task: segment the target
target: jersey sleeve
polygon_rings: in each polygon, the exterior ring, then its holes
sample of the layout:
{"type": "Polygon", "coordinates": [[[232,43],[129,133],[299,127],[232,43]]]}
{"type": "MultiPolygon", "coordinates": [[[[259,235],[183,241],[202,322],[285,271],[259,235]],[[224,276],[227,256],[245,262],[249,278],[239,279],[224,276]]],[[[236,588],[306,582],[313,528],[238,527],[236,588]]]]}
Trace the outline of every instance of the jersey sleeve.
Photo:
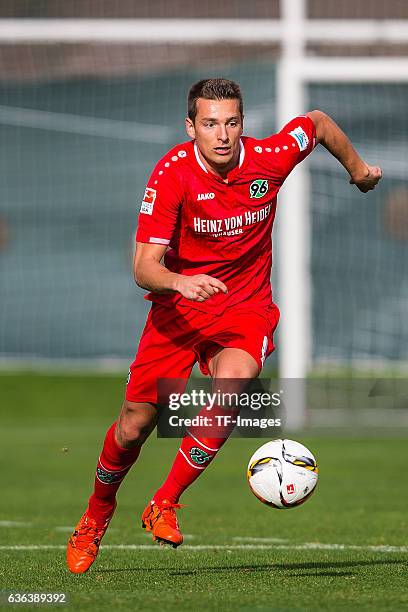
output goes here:
{"type": "Polygon", "coordinates": [[[282,184],[294,167],[308,156],[316,145],[316,133],[313,121],[307,116],[297,116],[289,122],[277,133],[264,141],[274,154],[273,159],[273,169],[276,179],[282,184]]]}
{"type": "Polygon", "coordinates": [[[174,170],[166,168],[163,160],[158,163],[151,176],[146,186],[140,209],[136,234],[136,241],[146,243],[169,245],[174,233],[183,196],[183,192],[181,182],[177,174],[174,170]]]}

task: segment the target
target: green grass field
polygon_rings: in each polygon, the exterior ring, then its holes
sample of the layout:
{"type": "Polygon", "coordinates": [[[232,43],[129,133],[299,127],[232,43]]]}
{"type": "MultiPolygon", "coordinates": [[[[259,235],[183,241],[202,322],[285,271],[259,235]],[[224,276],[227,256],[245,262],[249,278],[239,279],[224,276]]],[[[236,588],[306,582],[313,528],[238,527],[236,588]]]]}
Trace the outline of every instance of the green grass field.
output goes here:
{"type": "Polygon", "coordinates": [[[284,610],[389,610],[408,609],[407,520],[406,436],[391,439],[344,437],[316,438],[295,436],[316,454],[320,469],[320,481],[315,495],[304,506],[288,511],[276,511],[262,505],[249,491],[244,475],[248,458],[263,441],[243,439],[230,440],[210,468],[183,497],[186,507],[179,512],[181,527],[187,536],[185,545],[177,550],[155,546],[140,527],[140,514],[151,495],[164,478],[178,444],[177,440],[162,440],[152,436],[120,491],[118,508],[97,561],[86,576],[70,576],[65,566],[65,543],[71,529],[84,510],[104,432],[116,416],[123,394],[123,381],[115,376],[60,376],[4,374],[0,376],[2,475],[0,514],[0,588],[3,592],[2,609],[11,609],[4,599],[4,592],[67,592],[69,608],[80,610],[284,610]]]}

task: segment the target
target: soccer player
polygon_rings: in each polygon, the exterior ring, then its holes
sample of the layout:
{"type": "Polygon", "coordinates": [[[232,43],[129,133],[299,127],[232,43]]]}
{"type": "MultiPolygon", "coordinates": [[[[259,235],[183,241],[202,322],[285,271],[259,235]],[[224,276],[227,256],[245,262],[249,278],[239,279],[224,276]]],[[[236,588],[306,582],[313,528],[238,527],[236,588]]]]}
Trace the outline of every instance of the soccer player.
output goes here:
{"type": "MultiPolygon", "coordinates": [[[[363,193],[373,189],[381,178],[381,168],[365,164],[347,137],[331,118],[318,109],[294,118],[277,133],[261,140],[243,136],[243,103],[239,86],[232,81],[217,78],[202,80],[191,87],[188,97],[187,141],[174,147],[159,161],[148,182],[140,210],[134,266],[135,283],[148,291],[152,304],[135,359],[130,368],[125,398],[118,420],[108,430],[97,466],[93,492],[85,512],[67,543],[67,564],[72,573],[86,572],[96,558],[100,543],[116,507],[116,493],[123,479],[138,457],[142,445],[157,423],[157,380],[161,378],[188,379],[194,364],[198,362],[202,372],[214,379],[253,379],[260,373],[265,359],[274,349],[273,334],[279,320],[279,310],[272,300],[270,281],[272,258],[271,233],[277,205],[277,193],[290,171],[320,143],[349,171],[350,179],[363,193]]],[[[169,474],[142,514],[142,525],[158,540],[177,547],[183,540],[175,513],[181,493],[205,470],[225,441],[225,436],[207,438],[191,427],[183,439],[169,474]]]]}

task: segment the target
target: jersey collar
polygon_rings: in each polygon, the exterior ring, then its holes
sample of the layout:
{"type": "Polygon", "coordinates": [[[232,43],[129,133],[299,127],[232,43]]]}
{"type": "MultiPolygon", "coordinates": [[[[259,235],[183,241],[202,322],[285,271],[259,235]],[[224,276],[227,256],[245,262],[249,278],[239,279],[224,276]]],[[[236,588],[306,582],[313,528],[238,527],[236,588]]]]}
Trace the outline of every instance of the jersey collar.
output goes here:
{"type": "Polygon", "coordinates": [[[242,139],[240,139],[240,152],[239,163],[238,167],[241,168],[242,165],[245,157],[245,148],[242,139]]]}
{"type": "MultiPolygon", "coordinates": [[[[195,141],[194,142],[194,151],[197,163],[203,169],[205,173],[209,174],[209,173],[201,159],[198,150],[198,148],[195,141]]],[[[239,159],[238,170],[242,166],[245,156],[245,148],[242,139],[240,139],[240,154],[239,159]]],[[[232,173],[235,169],[235,168],[231,171],[232,173]]]]}

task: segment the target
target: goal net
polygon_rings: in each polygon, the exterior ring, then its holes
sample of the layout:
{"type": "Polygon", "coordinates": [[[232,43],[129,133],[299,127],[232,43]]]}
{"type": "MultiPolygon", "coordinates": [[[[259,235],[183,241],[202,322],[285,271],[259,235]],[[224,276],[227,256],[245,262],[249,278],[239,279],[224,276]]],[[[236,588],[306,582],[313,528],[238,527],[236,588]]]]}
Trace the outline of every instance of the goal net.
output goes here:
{"type": "Polygon", "coordinates": [[[317,84],[310,87],[309,96],[312,107],[323,109],[339,123],[368,163],[382,166],[384,176],[380,187],[365,196],[348,184],[346,173],[340,165],[322,150],[317,150],[311,158],[311,222],[312,226],[311,271],[313,282],[313,361],[315,365],[334,363],[350,367],[396,365],[408,361],[408,326],[406,317],[408,304],[408,168],[405,152],[407,145],[408,121],[405,109],[408,102],[408,85],[400,83],[378,84],[317,84]]]}

